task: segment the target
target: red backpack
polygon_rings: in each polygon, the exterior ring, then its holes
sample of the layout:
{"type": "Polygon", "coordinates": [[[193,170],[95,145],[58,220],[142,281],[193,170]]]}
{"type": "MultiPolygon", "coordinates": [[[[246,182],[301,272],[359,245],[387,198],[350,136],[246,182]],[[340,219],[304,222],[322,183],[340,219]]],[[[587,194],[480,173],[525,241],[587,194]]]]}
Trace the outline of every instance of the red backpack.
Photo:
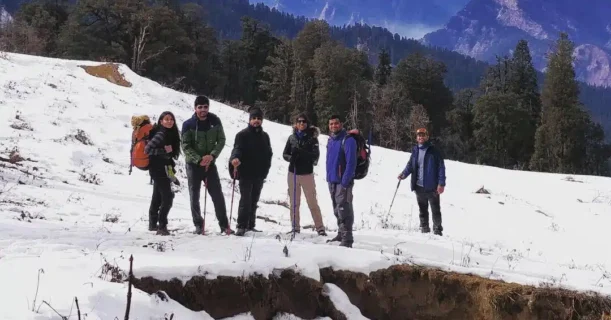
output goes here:
{"type": "Polygon", "coordinates": [[[360,180],[367,176],[369,170],[370,158],[371,149],[367,141],[358,129],[354,129],[347,132],[346,136],[343,138],[341,146],[341,152],[344,153],[344,147],[345,141],[347,137],[353,137],[356,142],[356,146],[357,160],[355,172],[354,177],[355,180],[360,180]]]}
{"type": "Polygon", "coordinates": [[[145,150],[146,145],[150,139],[149,135],[153,126],[150,121],[150,118],[146,115],[142,115],[138,116],[132,116],[131,123],[133,129],[132,136],[132,142],[130,152],[131,161],[129,172],[130,175],[134,166],[142,170],[148,170],[149,162],[149,157],[145,150]]]}

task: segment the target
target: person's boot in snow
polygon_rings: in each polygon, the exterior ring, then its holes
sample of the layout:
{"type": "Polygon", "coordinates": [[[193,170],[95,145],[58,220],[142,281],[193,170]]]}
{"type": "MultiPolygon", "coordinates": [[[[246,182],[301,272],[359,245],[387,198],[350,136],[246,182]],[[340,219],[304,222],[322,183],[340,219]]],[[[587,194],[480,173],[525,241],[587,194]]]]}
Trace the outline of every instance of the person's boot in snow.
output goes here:
{"type": "Polygon", "coordinates": [[[167,226],[160,226],[158,229],[156,234],[159,235],[166,236],[170,235],[169,231],[167,230],[167,226]]]}
{"type": "Polygon", "coordinates": [[[332,242],[340,242],[342,240],[341,235],[339,232],[335,237],[329,240],[327,240],[327,243],[332,242]]]}

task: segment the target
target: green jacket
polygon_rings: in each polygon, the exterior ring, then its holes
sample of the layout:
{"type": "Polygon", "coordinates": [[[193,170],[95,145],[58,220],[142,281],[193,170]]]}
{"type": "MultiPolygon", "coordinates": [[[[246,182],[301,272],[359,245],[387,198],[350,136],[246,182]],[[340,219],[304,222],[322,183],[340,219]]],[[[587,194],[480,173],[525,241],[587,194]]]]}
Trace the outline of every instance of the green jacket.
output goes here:
{"type": "Polygon", "coordinates": [[[185,159],[187,163],[199,164],[205,155],[212,155],[215,160],[218,157],[225,145],[226,137],[220,120],[214,113],[208,113],[206,120],[199,120],[195,114],[183,123],[181,136],[182,144],[182,148],[185,155],[185,159]]]}

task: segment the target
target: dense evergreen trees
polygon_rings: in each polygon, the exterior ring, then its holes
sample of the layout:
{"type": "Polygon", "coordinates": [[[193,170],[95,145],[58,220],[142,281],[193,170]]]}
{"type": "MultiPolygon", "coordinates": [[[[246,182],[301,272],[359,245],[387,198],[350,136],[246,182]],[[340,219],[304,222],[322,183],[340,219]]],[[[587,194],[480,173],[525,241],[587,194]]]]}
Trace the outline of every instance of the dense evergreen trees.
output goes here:
{"type": "Polygon", "coordinates": [[[596,121],[610,117],[611,112],[594,112],[593,119],[580,102],[596,105],[595,101],[611,99],[608,89],[585,87],[576,82],[571,63],[572,42],[562,33],[551,57],[545,82],[534,69],[526,40],[518,42],[511,57],[499,57],[497,63],[486,68],[485,64],[452,52],[424,47],[412,40],[403,39],[381,28],[365,26],[331,27],[324,21],[297,19],[260,5],[252,6],[242,0],[199,0],[199,4],[168,0],[82,0],[73,5],[66,1],[35,0],[22,6],[13,23],[0,31],[0,42],[10,51],[66,58],[112,61],[124,63],[140,74],[179,90],[203,93],[232,104],[258,105],[265,109],[268,118],[287,124],[297,112],[306,112],[325,132],[327,116],[336,112],[345,117],[350,127],[358,127],[378,145],[406,151],[414,141],[414,128],[427,127],[448,158],[509,168],[572,173],[609,174],[608,160],[611,155],[611,148],[605,143],[603,129],[596,121]],[[584,99],[583,88],[588,92],[590,100],[584,99]]]}

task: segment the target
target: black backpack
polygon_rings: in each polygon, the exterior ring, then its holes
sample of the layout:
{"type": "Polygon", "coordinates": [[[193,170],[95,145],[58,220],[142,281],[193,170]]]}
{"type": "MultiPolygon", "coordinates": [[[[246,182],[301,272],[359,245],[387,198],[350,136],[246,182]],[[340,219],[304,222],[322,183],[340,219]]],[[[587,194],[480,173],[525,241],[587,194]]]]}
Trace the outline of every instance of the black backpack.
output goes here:
{"type": "Polygon", "coordinates": [[[369,168],[370,160],[370,147],[367,143],[367,141],[361,133],[357,130],[351,130],[342,140],[341,149],[342,155],[344,152],[344,146],[346,138],[351,137],[355,139],[357,148],[356,167],[354,177],[355,180],[360,180],[367,176],[369,168]]]}

